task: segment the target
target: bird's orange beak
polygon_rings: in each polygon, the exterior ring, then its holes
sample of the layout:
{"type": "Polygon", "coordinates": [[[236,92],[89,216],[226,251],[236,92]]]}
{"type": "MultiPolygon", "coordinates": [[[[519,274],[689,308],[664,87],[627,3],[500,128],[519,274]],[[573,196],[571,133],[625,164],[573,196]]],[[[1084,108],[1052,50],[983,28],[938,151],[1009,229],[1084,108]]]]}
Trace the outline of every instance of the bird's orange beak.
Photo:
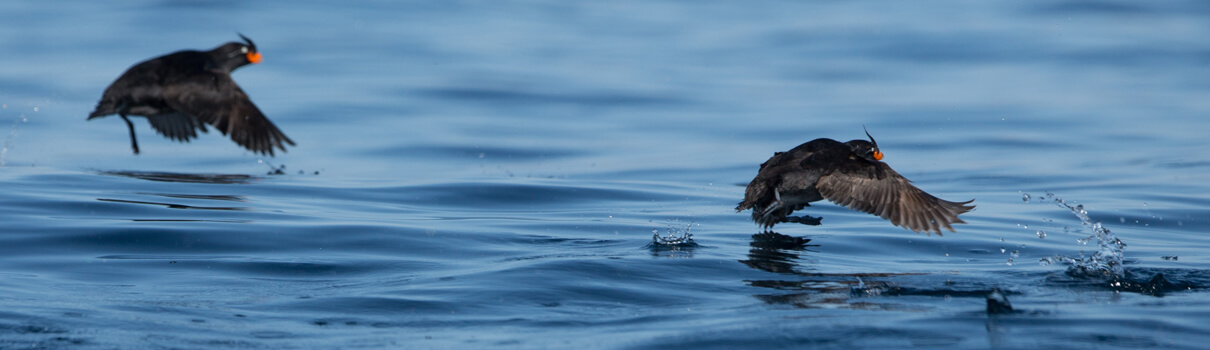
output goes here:
{"type": "Polygon", "coordinates": [[[259,63],[262,59],[262,55],[258,52],[249,52],[245,54],[247,55],[246,56],[249,61],[250,62],[254,64],[259,63]]]}
{"type": "Polygon", "coordinates": [[[877,160],[879,160],[883,159],[883,155],[880,151],[876,151],[873,153],[873,157],[877,160]]]}

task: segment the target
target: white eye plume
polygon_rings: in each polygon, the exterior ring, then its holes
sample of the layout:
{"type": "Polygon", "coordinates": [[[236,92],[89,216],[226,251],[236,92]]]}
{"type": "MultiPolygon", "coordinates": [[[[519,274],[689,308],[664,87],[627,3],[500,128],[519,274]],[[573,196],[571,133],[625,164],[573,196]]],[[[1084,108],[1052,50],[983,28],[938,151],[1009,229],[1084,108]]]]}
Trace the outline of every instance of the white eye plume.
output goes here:
{"type": "Polygon", "coordinates": [[[240,53],[247,53],[249,50],[249,48],[245,46],[241,46],[240,49],[240,53]]]}

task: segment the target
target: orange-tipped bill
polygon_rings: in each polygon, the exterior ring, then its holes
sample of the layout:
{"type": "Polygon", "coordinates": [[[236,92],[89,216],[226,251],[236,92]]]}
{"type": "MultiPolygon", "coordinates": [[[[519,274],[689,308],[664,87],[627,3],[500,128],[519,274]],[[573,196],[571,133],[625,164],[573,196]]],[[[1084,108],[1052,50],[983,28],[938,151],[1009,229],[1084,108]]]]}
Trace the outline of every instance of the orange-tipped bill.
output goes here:
{"type": "Polygon", "coordinates": [[[262,56],[259,52],[255,52],[254,51],[246,53],[246,56],[249,61],[250,62],[254,64],[258,63],[262,60],[262,56]]]}
{"type": "Polygon", "coordinates": [[[883,159],[883,155],[880,151],[876,151],[873,153],[873,157],[877,160],[879,160],[883,159]]]}

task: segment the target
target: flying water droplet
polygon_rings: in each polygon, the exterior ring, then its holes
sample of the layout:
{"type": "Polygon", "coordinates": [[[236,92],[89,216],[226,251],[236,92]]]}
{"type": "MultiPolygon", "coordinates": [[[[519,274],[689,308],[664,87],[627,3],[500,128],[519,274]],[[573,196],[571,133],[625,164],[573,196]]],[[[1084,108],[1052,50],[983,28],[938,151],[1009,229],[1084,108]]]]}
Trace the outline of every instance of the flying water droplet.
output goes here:
{"type": "Polygon", "coordinates": [[[1046,233],[1042,230],[1037,230],[1037,232],[1036,233],[1039,239],[1045,239],[1046,235],[1046,233]]]}

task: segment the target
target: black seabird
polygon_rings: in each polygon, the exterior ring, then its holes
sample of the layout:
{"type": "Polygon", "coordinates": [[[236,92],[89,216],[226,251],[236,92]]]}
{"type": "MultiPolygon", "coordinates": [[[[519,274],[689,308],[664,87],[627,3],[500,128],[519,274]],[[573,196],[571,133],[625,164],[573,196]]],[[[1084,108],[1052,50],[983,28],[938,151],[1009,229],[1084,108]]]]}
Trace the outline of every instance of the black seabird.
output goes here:
{"type": "Polygon", "coordinates": [[[881,160],[883,156],[873,138],[866,132],[868,140],[854,140],[842,143],[831,139],[821,138],[802,144],[786,152],[779,152],[761,165],[757,175],[747,186],[744,199],[735,210],[753,209],[752,219],[767,229],[780,222],[792,221],[798,218],[787,218],[792,212],[807,207],[808,203],[826,199],[837,204],[889,220],[895,225],[917,232],[929,232],[941,234],[941,227],[954,232],[952,224],[965,223],[958,216],[973,209],[972,200],[964,202],[951,202],[937,198],[919,189],[881,160]]]}
{"type": "Polygon", "coordinates": [[[273,155],[275,147],[285,152],[285,144],[294,145],[256,106],[230,76],[231,71],[243,66],[260,62],[261,56],[252,40],[240,35],[245,43],[229,42],[209,51],[184,50],[144,61],[131,67],[106,89],[95,110],[89,115],[88,120],[115,114],[122,117],[129,129],[134,153],[139,153],[133,125],[127,116],[145,116],[157,133],[174,140],[185,142],[197,137],[197,129],[207,133],[206,124],[210,124],[238,144],[255,153],[273,155]]]}

